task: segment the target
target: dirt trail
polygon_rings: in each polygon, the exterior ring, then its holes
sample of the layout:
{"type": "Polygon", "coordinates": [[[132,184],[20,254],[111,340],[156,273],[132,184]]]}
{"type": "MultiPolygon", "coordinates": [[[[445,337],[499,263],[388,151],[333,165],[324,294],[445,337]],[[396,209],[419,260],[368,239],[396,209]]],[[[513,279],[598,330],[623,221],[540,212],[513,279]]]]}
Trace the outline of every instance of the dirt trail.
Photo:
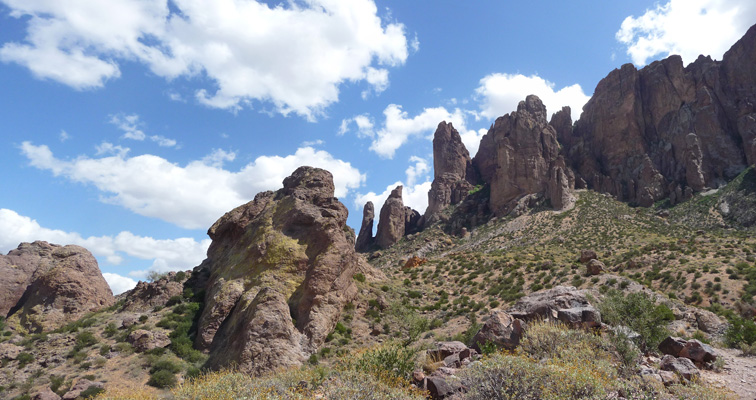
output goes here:
{"type": "Polygon", "coordinates": [[[716,386],[726,388],[730,390],[736,394],[740,400],[756,400],[756,357],[742,357],[740,350],[728,349],[716,349],[718,356],[725,356],[725,364],[723,373],[717,373],[710,371],[702,370],[702,378],[716,386]]]}

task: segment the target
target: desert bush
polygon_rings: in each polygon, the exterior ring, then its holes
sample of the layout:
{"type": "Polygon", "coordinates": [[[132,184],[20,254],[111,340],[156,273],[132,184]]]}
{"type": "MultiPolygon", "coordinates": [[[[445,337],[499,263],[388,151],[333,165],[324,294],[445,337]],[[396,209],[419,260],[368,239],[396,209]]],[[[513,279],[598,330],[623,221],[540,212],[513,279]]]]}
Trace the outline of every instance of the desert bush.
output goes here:
{"type": "Polygon", "coordinates": [[[150,377],[147,383],[148,385],[159,388],[169,388],[175,386],[177,382],[176,376],[173,372],[166,370],[158,370],[150,375],[150,377]]]}
{"type": "Polygon", "coordinates": [[[96,386],[91,386],[79,393],[79,398],[84,399],[88,399],[93,398],[100,394],[104,392],[105,390],[96,386]]]}
{"type": "Polygon", "coordinates": [[[76,335],[75,341],[74,350],[78,351],[95,344],[98,342],[97,338],[89,331],[83,331],[76,335]]]}
{"type": "Polygon", "coordinates": [[[594,361],[599,357],[605,356],[606,352],[602,350],[608,346],[600,337],[584,331],[570,329],[561,323],[549,321],[536,321],[529,324],[520,343],[519,352],[538,360],[543,359],[558,359],[575,362],[594,361]]]}
{"type": "Polygon", "coordinates": [[[731,347],[740,347],[742,344],[749,345],[756,343],[756,323],[751,320],[742,318],[738,316],[733,316],[729,321],[730,324],[725,332],[724,338],[727,345],[731,347]]]}
{"type": "Polygon", "coordinates": [[[366,281],[366,278],[364,274],[360,273],[357,273],[353,275],[353,278],[357,281],[363,283],[366,281]]]}
{"type": "Polygon", "coordinates": [[[111,322],[106,325],[106,326],[103,331],[104,336],[109,337],[111,337],[118,333],[118,329],[115,323],[111,322]]]}
{"type": "Polygon", "coordinates": [[[640,335],[638,346],[643,351],[654,350],[658,345],[668,334],[666,327],[666,322],[674,319],[674,315],[668,307],[662,304],[657,306],[647,294],[641,292],[631,293],[625,296],[620,292],[611,289],[599,306],[602,318],[605,322],[615,326],[626,326],[640,335]]]}
{"type": "Polygon", "coordinates": [[[16,359],[18,362],[18,367],[19,369],[23,368],[30,363],[34,361],[34,356],[31,354],[27,352],[23,352],[19,353],[16,359]]]}
{"type": "Polygon", "coordinates": [[[516,399],[533,400],[595,398],[607,398],[614,385],[612,376],[599,369],[592,363],[567,363],[556,360],[549,360],[545,362],[539,362],[523,355],[512,355],[496,353],[481,360],[481,362],[464,369],[460,374],[463,382],[470,390],[463,398],[474,400],[512,400],[516,399]]]}
{"type": "Polygon", "coordinates": [[[352,355],[350,355],[340,360],[342,369],[354,370],[363,373],[376,375],[380,378],[387,375],[392,377],[409,380],[415,365],[415,360],[419,351],[395,342],[390,343],[367,349],[352,355]]]}

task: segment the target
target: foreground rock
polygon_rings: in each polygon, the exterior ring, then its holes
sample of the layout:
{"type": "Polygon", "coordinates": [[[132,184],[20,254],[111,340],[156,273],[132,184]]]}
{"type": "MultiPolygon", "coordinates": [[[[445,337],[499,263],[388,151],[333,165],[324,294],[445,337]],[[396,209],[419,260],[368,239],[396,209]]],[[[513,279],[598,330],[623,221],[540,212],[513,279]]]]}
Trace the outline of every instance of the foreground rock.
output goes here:
{"type": "Polygon", "coordinates": [[[522,320],[515,318],[511,315],[503,311],[494,310],[485,323],[473,338],[473,348],[480,352],[482,346],[492,344],[497,346],[497,348],[504,348],[512,351],[519,343],[522,337],[523,331],[523,324],[522,320]]]}
{"type": "Polygon", "coordinates": [[[215,369],[235,365],[242,371],[255,375],[268,371],[300,365],[321,345],[338,320],[344,305],[357,294],[353,276],[356,271],[369,269],[363,258],[355,253],[353,245],[345,233],[347,208],[334,197],[333,176],[325,170],[302,166],[283,182],[283,190],[259,193],[254,200],[225,214],[207,231],[212,240],[207,259],[196,269],[209,271],[204,310],[199,320],[197,346],[210,352],[207,366],[215,369]]]}
{"type": "Polygon", "coordinates": [[[601,326],[601,315],[588,300],[584,291],[571,286],[557,286],[553,288],[532,293],[518,300],[508,311],[513,317],[526,321],[530,321],[538,319],[545,319],[558,320],[572,327],[593,328],[601,326]]]}
{"type": "Polygon", "coordinates": [[[0,315],[7,315],[10,322],[15,323],[27,330],[34,332],[53,330],[90,312],[112,305],[115,301],[111,290],[103,277],[95,259],[90,252],[82,247],[73,245],[62,246],[41,241],[30,243],[22,243],[16,248],[0,258],[0,315]]]}
{"type": "Polygon", "coordinates": [[[677,337],[668,337],[659,344],[658,348],[662,353],[676,357],[686,358],[700,365],[714,361],[717,359],[717,355],[712,347],[695,339],[691,340],[687,340],[677,337]]]}

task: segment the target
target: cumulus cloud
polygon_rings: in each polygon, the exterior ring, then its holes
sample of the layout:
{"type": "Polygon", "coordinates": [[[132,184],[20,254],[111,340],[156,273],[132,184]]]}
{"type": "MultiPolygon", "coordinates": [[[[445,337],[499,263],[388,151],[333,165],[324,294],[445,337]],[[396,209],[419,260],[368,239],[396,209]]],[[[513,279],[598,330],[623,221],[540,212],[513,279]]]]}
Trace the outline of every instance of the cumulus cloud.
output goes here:
{"type": "Polygon", "coordinates": [[[209,156],[182,166],[157,156],[148,154],[131,157],[113,147],[113,155],[96,158],[81,156],[71,160],[56,158],[48,146],[23,142],[20,149],[32,166],[76,182],[93,185],[108,195],[100,199],[105,202],[121,206],[141,215],[160,219],[187,229],[206,228],[227,211],[252,199],[258,192],[280,188],[282,180],[300,166],[307,165],[326,169],[334,175],[336,197],[345,197],[350,190],[358,188],[366,177],[349,163],[335,158],[329,153],[309,147],[301,147],[293,154],[286,156],[261,156],[237,171],[230,171],[222,168],[222,163],[234,159],[236,154],[215,149],[209,156]]]}
{"type": "Polygon", "coordinates": [[[117,295],[134,288],[138,282],[133,279],[126,277],[113,273],[106,273],[108,272],[102,274],[108,284],[113,292],[114,295],[117,295]]]}
{"type": "Polygon", "coordinates": [[[411,163],[405,171],[406,177],[405,181],[397,181],[387,186],[385,190],[381,193],[376,193],[371,191],[367,193],[358,193],[355,198],[354,205],[360,211],[368,201],[372,201],[376,209],[375,228],[379,219],[379,211],[393,189],[400,185],[403,185],[403,202],[405,206],[408,206],[422,213],[424,213],[428,203],[428,192],[431,188],[430,167],[429,162],[423,158],[414,156],[409,159],[411,163]]]}
{"type": "MultiPolygon", "coordinates": [[[[186,270],[198,265],[204,258],[211,241],[207,239],[198,242],[194,238],[160,239],[136,235],[127,231],[123,231],[114,236],[97,236],[83,237],[77,233],[43,227],[35,220],[9,209],[0,208],[0,251],[4,253],[17,247],[20,242],[27,242],[42,240],[62,245],[75,244],[86,248],[98,258],[114,265],[122,264],[124,256],[153,261],[151,268],[161,272],[176,270],[186,270]]],[[[111,273],[110,278],[104,274],[114,292],[133,287],[134,281],[111,273]]]]}
{"type": "Polygon", "coordinates": [[[643,66],[656,57],[665,57],[672,54],[679,54],[685,63],[693,62],[700,54],[709,55],[719,60],[727,49],[743,35],[756,19],[756,2],[735,0],[672,0],[667,3],[648,10],[641,17],[628,16],[623,22],[620,29],[616,34],[616,39],[627,47],[627,53],[636,65],[643,66]]]}
{"type": "Polygon", "coordinates": [[[555,84],[535,75],[527,76],[520,74],[511,74],[495,73],[486,76],[480,80],[480,86],[474,91],[480,104],[480,115],[493,119],[516,110],[519,102],[525,99],[528,95],[535,94],[542,100],[549,114],[557,112],[564,106],[571,106],[572,120],[578,120],[583,106],[590,98],[583,91],[580,85],[576,84],[555,90],[555,84]]]}
{"type": "Polygon", "coordinates": [[[131,139],[139,141],[144,141],[145,139],[149,139],[162,147],[174,147],[177,143],[175,140],[156,135],[147,136],[140,128],[143,124],[137,114],[133,114],[127,115],[123,114],[111,115],[110,122],[124,132],[123,138],[127,139],[131,139]]]}
{"type": "Polygon", "coordinates": [[[462,137],[463,142],[472,156],[476,153],[482,133],[478,131],[469,131],[466,126],[466,120],[469,112],[459,109],[450,111],[443,107],[426,108],[418,114],[412,117],[397,104],[391,104],[383,111],[384,121],[378,130],[368,115],[359,115],[342,121],[338,134],[343,134],[350,131],[350,126],[356,125],[356,136],[373,139],[369,149],[384,158],[393,158],[396,150],[413,138],[423,136],[432,140],[432,135],[441,121],[452,122],[462,137]]]}
{"type": "Polygon", "coordinates": [[[212,86],[196,90],[195,99],[208,106],[236,110],[254,100],[273,103],[278,112],[285,114],[293,112],[312,119],[328,105],[338,100],[339,86],[344,82],[366,82],[370,91],[379,93],[388,86],[388,68],[403,64],[407,59],[410,45],[414,48],[418,46],[416,39],[409,44],[402,23],[383,23],[373,0],[310,0],[299,2],[290,1],[271,6],[262,1],[224,0],[174,0],[170,2],[163,0],[55,1],[0,0],[10,8],[10,15],[28,24],[24,42],[7,42],[0,49],[0,60],[25,65],[36,77],[55,80],[77,89],[100,88],[109,80],[120,77],[120,62],[131,61],[142,63],[156,75],[171,80],[180,77],[206,77],[212,86]]]}

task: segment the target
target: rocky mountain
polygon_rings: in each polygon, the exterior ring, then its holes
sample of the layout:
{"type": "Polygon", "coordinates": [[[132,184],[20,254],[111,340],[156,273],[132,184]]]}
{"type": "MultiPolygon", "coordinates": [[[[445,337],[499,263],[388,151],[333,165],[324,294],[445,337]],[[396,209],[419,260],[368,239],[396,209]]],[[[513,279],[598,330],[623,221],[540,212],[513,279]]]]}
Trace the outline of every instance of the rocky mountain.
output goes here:
{"type": "Polygon", "coordinates": [[[352,232],[346,229],[347,208],[334,197],[333,178],[329,172],[317,168],[301,167],[283,181],[283,188],[275,192],[262,192],[254,200],[225,214],[207,231],[213,241],[208,251],[208,257],[197,269],[209,272],[204,309],[198,321],[197,348],[209,351],[208,368],[219,368],[234,365],[246,372],[254,374],[302,364],[322,344],[337,322],[345,304],[357,294],[353,276],[356,272],[369,268],[362,257],[356,255],[351,239],[352,232]]]}
{"type": "Polygon", "coordinates": [[[397,186],[390,194],[380,211],[380,217],[375,238],[375,244],[380,248],[387,248],[399,241],[404,236],[417,232],[421,226],[421,214],[417,211],[403,204],[402,195],[403,186],[397,186]]]}
{"type": "Polygon", "coordinates": [[[355,245],[356,252],[365,252],[371,249],[375,240],[373,236],[374,214],[374,206],[372,202],[368,200],[363,209],[363,216],[359,233],[355,245]]]}
{"type": "Polygon", "coordinates": [[[23,243],[6,255],[0,255],[0,305],[0,315],[7,317],[9,323],[31,332],[39,332],[55,329],[88,313],[111,305],[114,301],[113,294],[99,269],[97,262],[90,252],[82,247],[73,245],[62,246],[41,241],[30,243],[23,243]]]}

